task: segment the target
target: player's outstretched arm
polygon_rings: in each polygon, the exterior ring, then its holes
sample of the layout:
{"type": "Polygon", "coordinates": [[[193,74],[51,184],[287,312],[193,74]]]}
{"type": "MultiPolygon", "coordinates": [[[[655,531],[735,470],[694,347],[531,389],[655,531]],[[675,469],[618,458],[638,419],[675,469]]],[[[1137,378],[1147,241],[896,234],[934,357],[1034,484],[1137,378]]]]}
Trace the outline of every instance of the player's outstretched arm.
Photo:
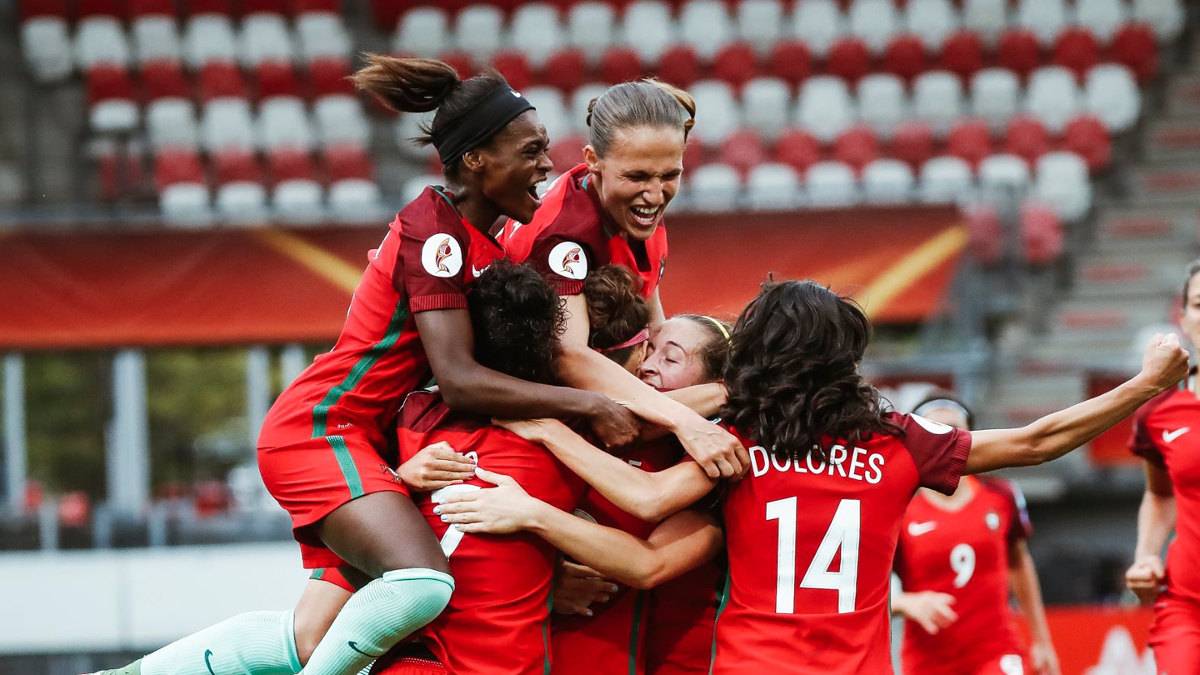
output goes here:
{"type": "Polygon", "coordinates": [[[1133,563],[1126,573],[1126,586],[1145,604],[1151,603],[1157,598],[1165,576],[1165,570],[1161,557],[1161,553],[1175,527],[1177,514],[1172,480],[1166,470],[1149,462],[1145,462],[1146,487],[1138,514],[1137,539],[1133,563]]]}
{"type": "Polygon", "coordinates": [[[1033,664],[1033,672],[1042,675],[1061,675],[1060,667],[1049,629],[1039,581],[1034,563],[1024,539],[1017,539],[1010,545],[1009,558],[1009,576],[1010,586],[1019,606],[1028,621],[1032,638],[1030,653],[1033,664]]]}
{"type": "Polygon", "coordinates": [[[453,495],[435,509],[443,519],[465,532],[502,534],[525,530],[535,533],[571,557],[618,582],[639,589],[651,588],[707,561],[719,552],[724,542],[722,531],[709,515],[689,510],[678,512],[662,523],[644,540],[617,529],[597,524],[565,512],[530,496],[510,477],[480,469],[477,476],[498,487],[453,495]]]}
{"type": "Polygon", "coordinates": [[[1086,443],[1134,412],[1143,404],[1179,382],[1188,372],[1188,353],[1179,345],[1178,336],[1157,334],[1146,349],[1141,372],[1109,392],[1043,417],[1024,427],[1013,429],[983,430],[972,432],[972,446],[963,473],[974,474],[1005,467],[1040,464],[1057,458],[1086,443]]]}
{"type": "Polygon", "coordinates": [[[659,472],[645,472],[598,449],[560,422],[552,419],[532,420],[495,420],[495,423],[529,440],[544,445],[565,465],[622,510],[643,520],[657,522],[691,504],[712,490],[716,483],[695,462],[684,462],[659,472]]]}

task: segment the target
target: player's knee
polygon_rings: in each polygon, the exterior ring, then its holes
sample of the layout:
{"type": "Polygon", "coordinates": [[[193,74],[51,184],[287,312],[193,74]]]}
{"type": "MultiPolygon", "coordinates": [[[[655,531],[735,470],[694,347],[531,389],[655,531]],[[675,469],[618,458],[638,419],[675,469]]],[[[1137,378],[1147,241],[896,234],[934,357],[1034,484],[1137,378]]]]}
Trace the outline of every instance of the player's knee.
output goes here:
{"type": "Polygon", "coordinates": [[[405,609],[410,625],[423,625],[435,619],[447,606],[454,589],[454,580],[448,573],[430,568],[410,568],[386,572],[380,579],[398,595],[404,598],[405,609]]]}

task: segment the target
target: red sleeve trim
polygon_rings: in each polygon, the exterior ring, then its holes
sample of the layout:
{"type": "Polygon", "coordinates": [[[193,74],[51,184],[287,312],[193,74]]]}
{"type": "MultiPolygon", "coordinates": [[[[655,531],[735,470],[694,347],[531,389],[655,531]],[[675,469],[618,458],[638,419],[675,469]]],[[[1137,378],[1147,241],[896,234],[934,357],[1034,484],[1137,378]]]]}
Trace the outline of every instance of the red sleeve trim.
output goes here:
{"type": "Polygon", "coordinates": [[[961,479],[972,444],[972,437],[970,431],[958,430],[955,442],[955,447],[948,467],[944,484],[937,491],[947,495],[953,494],[956,490],[961,479]]]}
{"type": "Polygon", "coordinates": [[[426,311],[446,309],[463,309],[467,307],[467,300],[464,294],[443,293],[411,298],[409,301],[410,311],[415,313],[426,311]]]}
{"type": "Polygon", "coordinates": [[[552,279],[551,284],[552,288],[561,296],[579,295],[583,292],[584,280],[569,280],[564,278],[561,281],[557,279],[552,279]]]}

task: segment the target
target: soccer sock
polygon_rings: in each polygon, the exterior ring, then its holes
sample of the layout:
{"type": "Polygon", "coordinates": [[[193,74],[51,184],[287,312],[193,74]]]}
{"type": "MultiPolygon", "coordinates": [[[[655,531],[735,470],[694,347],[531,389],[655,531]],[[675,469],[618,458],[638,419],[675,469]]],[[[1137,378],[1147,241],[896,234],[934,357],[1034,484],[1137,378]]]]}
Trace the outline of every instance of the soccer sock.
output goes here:
{"type": "Polygon", "coordinates": [[[340,612],[326,634],[319,643],[302,671],[306,675],[353,675],[387,652],[396,643],[436,618],[446,606],[454,587],[453,577],[424,567],[389,571],[369,583],[353,595],[340,612]]]}
{"type": "Polygon", "coordinates": [[[176,641],[148,655],[125,669],[102,671],[97,675],[293,675],[301,669],[296,649],[293,611],[251,612],[236,616],[176,641]]]}

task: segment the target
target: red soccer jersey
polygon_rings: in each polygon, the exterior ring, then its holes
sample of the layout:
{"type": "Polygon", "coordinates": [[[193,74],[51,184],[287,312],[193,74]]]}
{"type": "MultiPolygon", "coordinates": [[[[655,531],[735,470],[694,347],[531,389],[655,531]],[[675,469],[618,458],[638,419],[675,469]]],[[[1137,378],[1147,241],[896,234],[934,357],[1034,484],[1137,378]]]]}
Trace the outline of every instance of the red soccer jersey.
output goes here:
{"type": "Polygon", "coordinates": [[[1194,563],[1200,559],[1200,400],[1194,392],[1196,377],[1194,372],[1181,388],[1170,390],[1150,401],[1137,412],[1134,419],[1134,431],[1130,444],[1133,452],[1166,470],[1173,484],[1177,518],[1175,536],[1168,549],[1166,565],[1168,589],[1172,594],[1200,601],[1200,567],[1194,563]]]}
{"type": "Polygon", "coordinates": [[[365,434],[375,447],[383,447],[393,415],[406,394],[429,381],[430,371],[413,317],[416,312],[467,307],[465,294],[481,271],[504,254],[496,240],[464,221],[445,192],[431,186],[399,213],[379,247],[373,254],[351,301],[343,329],[332,351],[319,356],[278,398],[267,416],[259,441],[259,447],[278,447],[302,440],[353,430],[365,434]]]}
{"type": "Polygon", "coordinates": [[[891,673],[889,598],[891,568],[903,513],[919,485],[948,493],[955,491],[971,446],[971,434],[915,416],[891,414],[887,418],[903,430],[900,436],[878,435],[857,444],[833,443],[826,463],[809,457],[798,462],[776,460],[763,447],[751,446],[752,470],[743,480],[729,485],[723,503],[730,581],[717,622],[714,673],[718,675],[861,674],[891,673]]]}
{"type": "Polygon", "coordinates": [[[665,268],[668,250],[665,224],[660,223],[649,240],[643,242],[631,241],[620,235],[617,227],[601,206],[586,164],[580,164],[559,177],[547,191],[532,221],[525,225],[509,220],[499,238],[508,257],[517,262],[526,262],[544,275],[561,295],[576,295],[582,292],[583,281],[589,271],[613,263],[626,266],[642,278],[641,294],[648,299],[656,291],[665,268]]]}
{"type": "Polygon", "coordinates": [[[969,501],[954,511],[944,509],[918,492],[905,513],[894,567],[906,592],[934,591],[953,595],[958,621],[931,636],[913,621],[906,622],[902,661],[905,674],[954,675],[971,672],[1005,654],[1021,654],[1024,650],[1013,628],[1009,599],[1009,548],[1014,542],[1028,538],[1032,532],[1022,495],[1014,485],[1001,479],[966,477],[966,488],[974,491],[969,501]]]}
{"type": "MultiPolygon", "coordinates": [[[[622,587],[608,602],[592,605],[593,616],[555,615],[551,623],[554,675],[624,675],[644,672],[644,650],[647,621],[647,592],[622,587]]],[[[619,529],[640,538],[647,538],[655,528],[657,524],[641,520],[621,510],[598,492],[589,489],[577,507],[576,514],[599,524],[619,529]]],[[[671,436],[639,445],[623,456],[627,462],[645,471],[658,472],[674,464],[683,452],[675,438],[671,436]]]]}
{"type": "MultiPolygon", "coordinates": [[[[474,478],[466,483],[414,498],[447,555],[456,587],[446,611],[417,634],[437,659],[454,675],[542,675],[549,668],[548,622],[552,579],[558,552],[535,534],[489,535],[464,534],[442,522],[432,510],[443,495],[491,485],[474,478]]],[[[559,509],[572,510],[583,493],[584,483],[543,448],[491,424],[486,418],[453,413],[433,394],[418,391],[405,401],[398,433],[401,458],[405,461],[429,444],[444,440],[459,452],[474,456],[479,466],[514,478],[529,494],[559,509]]]]}
{"type": "Polygon", "coordinates": [[[650,608],[645,641],[646,675],[708,675],[711,666],[713,642],[719,597],[725,585],[726,571],[724,559],[709,561],[694,569],[651,590],[650,608]]]}

